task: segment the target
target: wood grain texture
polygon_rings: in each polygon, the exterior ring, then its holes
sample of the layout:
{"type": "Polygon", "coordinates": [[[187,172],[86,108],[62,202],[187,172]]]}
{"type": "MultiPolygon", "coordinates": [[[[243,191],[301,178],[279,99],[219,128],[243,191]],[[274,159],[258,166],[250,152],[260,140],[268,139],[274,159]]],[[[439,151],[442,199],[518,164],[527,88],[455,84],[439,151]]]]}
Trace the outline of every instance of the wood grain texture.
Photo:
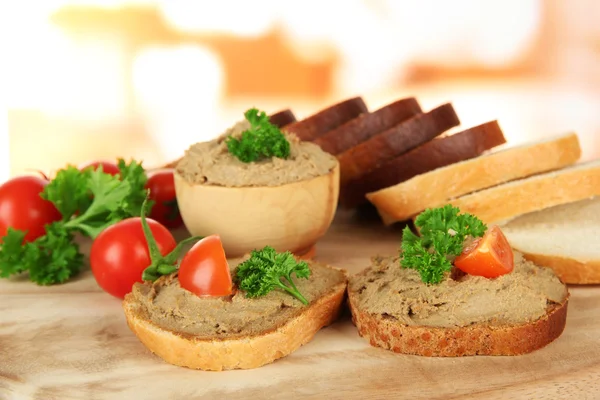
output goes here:
{"type": "MultiPolygon", "coordinates": [[[[61,286],[41,288],[25,281],[2,280],[0,286],[0,399],[68,400],[73,399],[292,399],[355,399],[368,400],[398,398],[425,399],[598,399],[600,392],[600,286],[570,287],[571,295],[566,329],[561,337],[546,347],[527,355],[514,357],[471,357],[444,359],[402,355],[370,346],[358,333],[347,316],[319,332],[312,341],[291,355],[259,369],[244,371],[208,372],[190,370],[166,364],[147,350],[127,327],[120,302],[102,292],[96,285],[90,272],[86,271],[78,279],[61,286]]],[[[317,258],[355,274],[367,266],[371,255],[396,253],[398,246],[399,229],[383,229],[378,221],[359,224],[345,212],[339,213],[330,231],[317,245],[317,258]]]]}

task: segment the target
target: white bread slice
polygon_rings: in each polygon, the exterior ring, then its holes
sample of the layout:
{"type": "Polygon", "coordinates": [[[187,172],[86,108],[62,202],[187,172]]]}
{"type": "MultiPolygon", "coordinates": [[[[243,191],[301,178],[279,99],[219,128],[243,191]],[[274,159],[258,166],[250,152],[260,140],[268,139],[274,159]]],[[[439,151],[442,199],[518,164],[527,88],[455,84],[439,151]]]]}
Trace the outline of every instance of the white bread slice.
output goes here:
{"type": "MultiPolygon", "coordinates": [[[[163,329],[148,319],[132,293],[127,294],[123,302],[123,307],[128,325],[142,343],[152,352],[170,364],[196,369],[215,371],[256,368],[272,362],[288,355],[310,341],[320,329],[332,323],[339,316],[345,296],[347,282],[343,281],[333,286],[322,296],[312,301],[300,314],[274,329],[265,331],[258,334],[232,338],[200,338],[163,329]]],[[[339,271],[344,271],[331,267],[339,271]]]]}
{"type": "Polygon", "coordinates": [[[512,246],[523,253],[526,258],[539,265],[551,267],[563,282],[571,284],[596,284],[600,283],[600,214],[600,197],[593,198],[558,206],[521,216],[503,225],[502,229],[512,246]]]}
{"type": "Polygon", "coordinates": [[[386,225],[407,219],[428,208],[439,207],[451,199],[517,179],[562,168],[575,163],[581,157],[581,150],[578,138],[574,132],[548,139],[489,153],[479,157],[449,165],[417,176],[399,184],[370,193],[366,196],[377,208],[386,225]]]}
{"type": "Polygon", "coordinates": [[[600,159],[589,162],[582,163],[563,169],[510,182],[447,201],[452,205],[459,208],[462,212],[473,214],[487,224],[503,224],[518,216],[532,212],[593,197],[600,195],[600,159]]]}

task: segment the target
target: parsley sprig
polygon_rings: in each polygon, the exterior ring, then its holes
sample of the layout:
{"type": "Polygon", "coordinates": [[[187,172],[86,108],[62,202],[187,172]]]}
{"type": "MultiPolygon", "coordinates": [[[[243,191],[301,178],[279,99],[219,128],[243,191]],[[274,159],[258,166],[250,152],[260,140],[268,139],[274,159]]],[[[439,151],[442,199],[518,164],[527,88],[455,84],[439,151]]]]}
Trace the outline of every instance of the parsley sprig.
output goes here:
{"type": "Polygon", "coordinates": [[[468,214],[459,214],[459,209],[450,205],[439,208],[426,210],[416,218],[415,224],[420,230],[420,237],[413,233],[409,227],[404,227],[401,247],[402,251],[401,265],[405,268],[411,268],[418,271],[424,283],[440,283],[446,273],[452,270],[451,258],[461,254],[465,240],[468,236],[475,237],[482,237],[487,229],[485,224],[475,216],[468,214]]]}
{"type": "Polygon", "coordinates": [[[245,291],[247,297],[258,297],[263,296],[275,289],[280,289],[290,294],[306,305],[309,304],[307,300],[298,290],[292,279],[292,274],[295,274],[297,278],[302,278],[306,279],[310,276],[311,271],[307,263],[303,261],[298,262],[290,252],[279,253],[272,247],[266,246],[260,250],[253,250],[249,259],[241,263],[238,267],[236,273],[236,282],[241,290],[245,291]]]}
{"type": "Polygon", "coordinates": [[[31,242],[23,243],[25,232],[9,228],[0,248],[0,277],[9,277],[16,274],[27,272],[31,281],[41,285],[48,285],[65,282],[77,274],[83,265],[84,257],[74,239],[77,233],[94,238],[107,227],[125,218],[139,215],[146,193],[144,186],[146,182],[146,176],[141,164],[134,161],[127,163],[119,159],[120,175],[114,176],[103,172],[101,168],[95,171],[91,169],[80,170],[72,166],[59,171],[56,176],[45,188],[41,195],[45,199],[53,203],[62,215],[62,219],[45,226],[46,234],[31,242]]]}
{"type": "Polygon", "coordinates": [[[229,152],[241,161],[246,163],[258,161],[267,158],[276,157],[284,159],[288,158],[290,154],[290,144],[280,129],[275,125],[270,122],[268,117],[265,112],[260,112],[255,107],[244,112],[245,117],[250,123],[251,127],[242,133],[240,138],[229,136],[226,140],[226,144],[229,152]]]}

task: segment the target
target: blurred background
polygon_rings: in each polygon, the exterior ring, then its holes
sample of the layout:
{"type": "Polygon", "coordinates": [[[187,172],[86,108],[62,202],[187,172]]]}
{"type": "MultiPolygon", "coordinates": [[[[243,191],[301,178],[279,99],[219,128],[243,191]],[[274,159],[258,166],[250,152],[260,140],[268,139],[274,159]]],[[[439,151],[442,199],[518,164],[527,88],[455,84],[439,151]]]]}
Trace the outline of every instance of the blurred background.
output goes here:
{"type": "Polygon", "coordinates": [[[149,168],[178,158],[191,143],[210,139],[241,118],[245,110],[253,106],[272,112],[291,107],[297,117],[308,116],[325,106],[361,94],[371,110],[402,97],[416,96],[425,110],[451,100],[464,128],[498,118],[511,145],[575,130],[580,136],[586,160],[600,155],[600,0],[455,0],[451,1],[365,0],[284,2],[272,0],[234,1],[136,0],[22,0],[0,2],[0,179],[32,169],[52,170],[69,163],[120,157],[142,159],[149,168]]]}

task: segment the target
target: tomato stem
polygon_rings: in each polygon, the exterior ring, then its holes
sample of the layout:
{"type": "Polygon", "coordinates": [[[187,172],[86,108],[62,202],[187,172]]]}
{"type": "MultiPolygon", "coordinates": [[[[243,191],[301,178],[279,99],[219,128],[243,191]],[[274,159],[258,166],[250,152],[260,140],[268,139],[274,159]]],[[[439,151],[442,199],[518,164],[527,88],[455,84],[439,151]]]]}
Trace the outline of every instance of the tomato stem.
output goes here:
{"type": "Polygon", "coordinates": [[[146,197],[142,205],[141,218],[142,227],[148,246],[151,263],[143,272],[142,279],[153,281],[163,275],[167,275],[177,271],[180,267],[177,263],[180,254],[183,247],[192,242],[196,242],[204,237],[196,236],[185,239],[178,243],[176,247],[168,254],[163,256],[160,251],[146,219],[146,214],[148,211],[148,201],[150,192],[148,189],[146,197]]]}
{"type": "Polygon", "coordinates": [[[150,257],[151,262],[151,266],[156,266],[158,262],[162,259],[162,256],[148,224],[146,218],[146,214],[148,211],[148,197],[149,191],[142,205],[141,214],[141,221],[142,227],[148,246],[150,257]]]}

